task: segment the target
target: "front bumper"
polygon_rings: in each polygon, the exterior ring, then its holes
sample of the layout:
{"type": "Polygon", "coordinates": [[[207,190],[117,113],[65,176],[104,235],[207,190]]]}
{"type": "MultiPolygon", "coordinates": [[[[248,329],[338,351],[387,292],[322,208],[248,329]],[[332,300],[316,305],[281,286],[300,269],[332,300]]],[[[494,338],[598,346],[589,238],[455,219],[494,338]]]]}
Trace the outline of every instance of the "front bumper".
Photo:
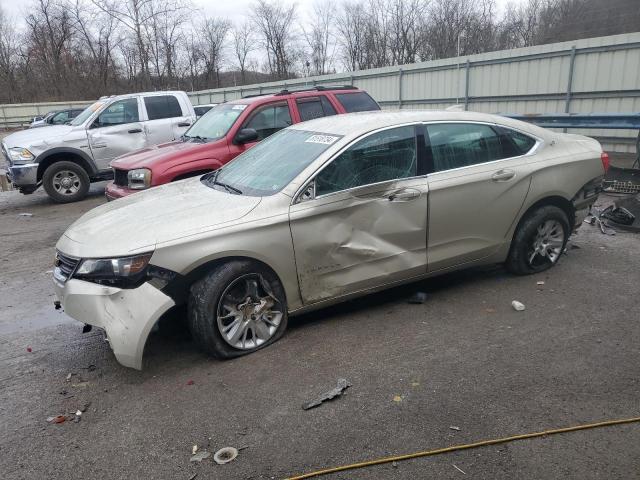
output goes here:
{"type": "Polygon", "coordinates": [[[105,195],[108,201],[109,201],[124,197],[144,190],[135,189],[136,190],[121,186],[117,185],[112,181],[107,184],[105,191],[105,195]]]}
{"type": "Polygon", "coordinates": [[[33,164],[15,165],[10,165],[8,168],[8,178],[14,185],[19,187],[24,186],[32,186],[37,185],[38,181],[37,182],[38,163],[31,163],[33,164]]]}
{"type": "Polygon", "coordinates": [[[125,366],[140,370],[142,366],[142,359],[145,343],[152,328],[160,317],[175,304],[171,298],[148,283],[134,289],[126,289],[104,286],[72,278],[63,284],[54,280],[56,295],[67,314],[78,321],[104,329],[118,362],[125,366]]]}

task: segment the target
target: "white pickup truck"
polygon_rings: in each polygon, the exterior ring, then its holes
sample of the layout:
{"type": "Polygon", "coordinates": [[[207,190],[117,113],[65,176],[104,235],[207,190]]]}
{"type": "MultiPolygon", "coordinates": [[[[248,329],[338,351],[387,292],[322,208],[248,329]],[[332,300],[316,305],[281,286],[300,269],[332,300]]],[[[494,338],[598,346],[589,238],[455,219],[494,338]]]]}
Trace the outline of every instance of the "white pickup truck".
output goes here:
{"type": "Polygon", "coordinates": [[[196,119],[194,109],[186,93],[181,91],[166,91],[164,92],[136,93],[102,98],[86,109],[68,124],[45,128],[24,130],[5,137],[2,143],[2,152],[8,163],[8,178],[24,194],[33,193],[41,184],[49,196],[56,202],[63,203],[78,201],[86,195],[91,182],[113,178],[109,164],[114,158],[133,151],[179,138],[196,119]]]}

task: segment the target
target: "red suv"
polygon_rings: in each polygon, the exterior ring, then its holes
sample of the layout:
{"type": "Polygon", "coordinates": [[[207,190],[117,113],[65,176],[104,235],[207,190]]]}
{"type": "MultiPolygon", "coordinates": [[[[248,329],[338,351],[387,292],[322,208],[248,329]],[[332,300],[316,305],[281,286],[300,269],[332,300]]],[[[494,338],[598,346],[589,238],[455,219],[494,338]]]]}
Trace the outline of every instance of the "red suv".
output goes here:
{"type": "Polygon", "coordinates": [[[284,90],[276,94],[251,96],[217,105],[200,118],[179,140],[154,146],[122,156],[111,162],[115,179],[107,185],[106,195],[109,200],[116,199],[147,188],[198,175],[217,169],[271,134],[292,124],[320,117],[352,112],[378,110],[379,106],[366,92],[350,86],[337,87],[316,87],[312,89],[297,91],[284,90]]]}

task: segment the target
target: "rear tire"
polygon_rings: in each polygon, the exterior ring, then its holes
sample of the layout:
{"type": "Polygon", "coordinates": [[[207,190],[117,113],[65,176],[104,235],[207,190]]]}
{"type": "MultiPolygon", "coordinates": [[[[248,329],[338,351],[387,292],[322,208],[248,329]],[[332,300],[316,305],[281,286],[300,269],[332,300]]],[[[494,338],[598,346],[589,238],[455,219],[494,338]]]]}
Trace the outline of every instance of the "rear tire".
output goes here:
{"type": "Polygon", "coordinates": [[[188,312],[189,328],[197,345],[208,354],[220,359],[228,359],[251,353],[267,346],[281,338],[287,326],[288,315],[284,290],[275,274],[260,264],[246,260],[237,260],[220,265],[192,286],[188,304],[188,312]]]}
{"type": "Polygon", "coordinates": [[[528,214],[518,227],[512,241],[510,251],[505,265],[508,271],[517,275],[526,275],[544,271],[555,265],[564,251],[571,231],[566,213],[561,209],[550,204],[539,208],[528,214]]]}
{"type": "Polygon", "coordinates": [[[83,167],[73,162],[67,161],[61,161],[51,164],[45,171],[42,179],[44,188],[49,197],[54,201],[58,203],[69,203],[79,201],[85,197],[90,187],[90,180],[89,176],[83,167]]]}

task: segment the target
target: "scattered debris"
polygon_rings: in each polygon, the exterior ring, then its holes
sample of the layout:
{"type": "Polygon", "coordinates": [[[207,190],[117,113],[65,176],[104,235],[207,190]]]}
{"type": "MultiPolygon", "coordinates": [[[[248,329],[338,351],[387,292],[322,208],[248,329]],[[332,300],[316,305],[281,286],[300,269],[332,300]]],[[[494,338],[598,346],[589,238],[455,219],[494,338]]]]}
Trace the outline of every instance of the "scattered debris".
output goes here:
{"type": "Polygon", "coordinates": [[[86,412],[91,405],[91,402],[86,402],[80,409],[79,407],[79,411],[83,413],[86,412]]]}
{"type": "Polygon", "coordinates": [[[81,419],[82,415],[83,412],[81,410],[77,410],[75,413],[75,415],[74,420],[73,418],[74,423],[79,423],[81,419]]]}
{"type": "Polygon", "coordinates": [[[66,381],[69,382],[71,381],[73,374],[74,373],[68,373],[68,375],[66,377],[66,381]]]}
{"type": "Polygon", "coordinates": [[[193,445],[192,450],[192,455],[195,455],[196,454],[198,450],[198,446],[197,445],[193,445]]]}
{"type": "Polygon", "coordinates": [[[408,299],[408,303],[413,304],[424,304],[427,300],[428,296],[426,292],[416,292],[408,299]]]}
{"type": "Polygon", "coordinates": [[[465,472],[454,464],[452,464],[453,467],[460,472],[465,475],[466,475],[466,472],[465,472]]]}
{"type": "Polygon", "coordinates": [[[32,353],[32,347],[29,346],[26,348],[27,352],[32,353]]]}
{"type": "Polygon", "coordinates": [[[398,466],[397,462],[395,461],[392,462],[392,467],[395,468],[399,467],[398,466]]]}
{"type": "Polygon", "coordinates": [[[56,310],[60,310],[62,308],[61,305],[60,301],[54,301],[54,309],[56,310]]]}
{"type": "Polygon", "coordinates": [[[396,395],[393,397],[393,401],[397,403],[403,402],[402,401],[402,396],[398,395],[396,395]]]}
{"type": "Polygon", "coordinates": [[[592,207],[588,215],[584,220],[584,224],[585,223],[592,225],[597,225],[600,229],[603,234],[610,235],[615,235],[616,233],[614,229],[610,228],[604,223],[600,217],[601,213],[596,208],[592,207]],[[596,213],[592,212],[596,209],[596,213]]]}
{"type": "Polygon", "coordinates": [[[48,423],[59,424],[63,423],[67,420],[66,416],[62,415],[57,415],[59,416],[49,417],[48,416],[47,421],[48,423]]]}
{"type": "Polygon", "coordinates": [[[239,447],[236,449],[239,451],[241,451],[245,449],[249,448],[249,446],[248,445],[244,445],[239,447]]]}
{"type": "Polygon", "coordinates": [[[92,325],[86,324],[84,324],[82,328],[82,333],[87,333],[91,331],[92,329],[92,325]]]}
{"type": "Polygon", "coordinates": [[[88,372],[92,372],[96,370],[96,365],[92,364],[91,364],[86,367],[84,367],[88,372]]]}
{"type": "Polygon", "coordinates": [[[420,385],[420,383],[416,381],[414,382],[412,382],[411,385],[412,387],[416,387],[420,385]]]}
{"type": "Polygon", "coordinates": [[[238,455],[238,450],[233,447],[224,447],[217,451],[214,455],[214,461],[220,465],[228,463],[234,460],[238,455]]]}
{"type": "Polygon", "coordinates": [[[526,307],[525,306],[524,304],[516,300],[513,300],[511,306],[512,304],[513,309],[517,311],[524,311],[526,307]]]}
{"type": "Polygon", "coordinates": [[[191,380],[191,379],[187,381],[186,384],[187,385],[193,385],[195,384],[194,380],[191,380]]]}
{"type": "Polygon", "coordinates": [[[21,213],[17,215],[20,217],[31,217],[34,215],[31,213],[21,213]]]}
{"type": "Polygon", "coordinates": [[[195,473],[188,479],[190,480],[194,480],[197,476],[199,474],[195,473]]]}
{"type": "Polygon", "coordinates": [[[535,283],[539,286],[541,286],[545,285],[545,281],[538,281],[535,283]]]}
{"type": "Polygon", "coordinates": [[[303,405],[302,409],[307,410],[318,406],[326,400],[330,400],[336,397],[341,395],[352,384],[345,379],[338,379],[336,387],[329,391],[321,395],[316,399],[303,405]]]}
{"type": "Polygon", "coordinates": [[[193,462],[200,462],[205,459],[210,457],[211,453],[205,450],[201,450],[191,456],[190,461],[193,462]]]}
{"type": "Polygon", "coordinates": [[[460,431],[461,430],[460,427],[456,426],[449,426],[449,429],[457,431],[460,431]]]}

